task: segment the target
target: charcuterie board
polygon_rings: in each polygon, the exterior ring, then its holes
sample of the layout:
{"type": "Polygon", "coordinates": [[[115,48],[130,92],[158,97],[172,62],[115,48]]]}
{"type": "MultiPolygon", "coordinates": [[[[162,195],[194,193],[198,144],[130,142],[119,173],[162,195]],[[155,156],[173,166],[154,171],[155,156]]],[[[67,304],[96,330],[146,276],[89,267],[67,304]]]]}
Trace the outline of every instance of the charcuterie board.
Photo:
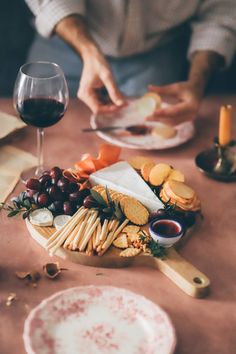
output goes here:
{"type": "MultiPolygon", "coordinates": [[[[163,259],[154,257],[147,254],[140,254],[135,257],[120,257],[119,254],[120,250],[112,246],[102,257],[96,256],[89,256],[84,252],[69,251],[61,247],[55,253],[58,257],[83,265],[95,267],[116,268],[131,266],[144,266],[157,268],[175,283],[181,289],[190,296],[198,298],[206,296],[208,294],[210,283],[209,279],[201,272],[190,263],[180,256],[174,247],[168,248],[167,256],[163,259]]],[[[36,240],[42,247],[45,247],[48,240],[55,230],[53,227],[40,227],[32,225],[27,219],[26,223],[28,230],[32,238],[36,240]]],[[[190,235],[185,235],[185,239],[190,235]]],[[[183,244],[184,239],[182,241],[183,244]]]]}

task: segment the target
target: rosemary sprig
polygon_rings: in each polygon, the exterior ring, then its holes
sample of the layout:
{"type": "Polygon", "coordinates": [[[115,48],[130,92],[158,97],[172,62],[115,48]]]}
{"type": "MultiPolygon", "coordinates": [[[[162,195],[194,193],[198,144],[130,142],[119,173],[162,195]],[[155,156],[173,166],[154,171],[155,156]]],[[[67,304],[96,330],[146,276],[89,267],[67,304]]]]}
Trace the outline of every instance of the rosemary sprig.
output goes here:
{"type": "Polygon", "coordinates": [[[94,208],[98,210],[100,216],[103,218],[111,219],[115,217],[117,219],[122,222],[125,218],[120,206],[120,203],[116,201],[113,201],[110,195],[108,188],[106,186],[106,189],[107,203],[104,199],[98,192],[92,189],[90,191],[91,195],[95,200],[97,203],[97,207],[94,208]]]}
{"type": "Polygon", "coordinates": [[[145,243],[151,252],[151,254],[155,257],[160,258],[162,259],[166,257],[167,253],[166,249],[158,244],[159,243],[155,241],[151,238],[147,237],[145,233],[143,231],[141,237],[140,235],[140,240],[145,243]]]}
{"type": "Polygon", "coordinates": [[[8,212],[7,216],[10,217],[17,216],[15,215],[22,214],[23,219],[25,219],[28,217],[32,210],[33,210],[36,208],[35,204],[32,204],[29,198],[25,196],[25,193],[23,192],[18,196],[20,197],[15,197],[11,199],[12,205],[11,205],[7,203],[0,203],[0,210],[4,210],[8,212]]]}

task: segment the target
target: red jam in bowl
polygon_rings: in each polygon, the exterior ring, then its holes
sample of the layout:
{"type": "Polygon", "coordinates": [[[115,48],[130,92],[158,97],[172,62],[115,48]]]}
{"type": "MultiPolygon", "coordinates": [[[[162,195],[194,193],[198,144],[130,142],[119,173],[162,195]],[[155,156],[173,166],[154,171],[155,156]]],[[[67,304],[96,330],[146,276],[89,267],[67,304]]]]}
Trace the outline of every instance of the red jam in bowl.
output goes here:
{"type": "Polygon", "coordinates": [[[157,235],[161,236],[162,237],[168,237],[166,238],[172,237],[176,237],[183,233],[183,226],[177,221],[169,219],[160,219],[158,220],[154,220],[150,225],[151,230],[157,235]]]}

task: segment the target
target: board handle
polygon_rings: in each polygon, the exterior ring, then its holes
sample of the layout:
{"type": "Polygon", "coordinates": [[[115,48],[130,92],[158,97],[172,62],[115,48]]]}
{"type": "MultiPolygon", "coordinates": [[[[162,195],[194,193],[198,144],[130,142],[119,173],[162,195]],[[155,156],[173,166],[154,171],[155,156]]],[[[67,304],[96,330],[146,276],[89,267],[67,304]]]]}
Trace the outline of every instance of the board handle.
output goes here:
{"type": "Polygon", "coordinates": [[[210,285],[210,280],[201,272],[191,264],[178,254],[174,248],[170,248],[168,251],[168,256],[164,259],[155,259],[159,269],[163,273],[168,277],[180,288],[189,295],[193,297],[200,298],[204,297],[208,294],[210,285]]]}

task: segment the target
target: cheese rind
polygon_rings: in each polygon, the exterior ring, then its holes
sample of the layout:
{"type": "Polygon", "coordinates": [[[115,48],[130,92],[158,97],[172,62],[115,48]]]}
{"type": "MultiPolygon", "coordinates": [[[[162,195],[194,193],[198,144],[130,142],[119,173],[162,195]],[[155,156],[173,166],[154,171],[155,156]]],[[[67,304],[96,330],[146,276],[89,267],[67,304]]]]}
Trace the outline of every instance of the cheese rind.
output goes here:
{"type": "Polygon", "coordinates": [[[147,207],[149,211],[153,212],[163,207],[163,204],[158,197],[154,194],[150,188],[146,183],[134,169],[126,162],[122,161],[100,170],[90,175],[89,180],[92,186],[98,185],[106,186],[111,189],[135,198],[140,201],[143,205],[147,207]]]}

